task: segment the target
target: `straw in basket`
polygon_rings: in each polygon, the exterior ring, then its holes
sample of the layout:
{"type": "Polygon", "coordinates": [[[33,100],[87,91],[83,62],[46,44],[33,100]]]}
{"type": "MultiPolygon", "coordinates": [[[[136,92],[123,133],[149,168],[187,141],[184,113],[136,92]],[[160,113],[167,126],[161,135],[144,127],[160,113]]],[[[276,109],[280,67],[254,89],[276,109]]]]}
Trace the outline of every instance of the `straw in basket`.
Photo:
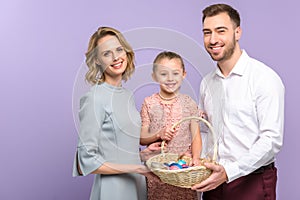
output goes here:
{"type": "MultiPolygon", "coordinates": [[[[179,158],[185,160],[188,164],[191,160],[191,158],[186,156],[182,157],[180,155],[171,153],[164,153],[163,149],[165,141],[162,141],[162,149],[161,154],[152,157],[146,161],[147,167],[156,175],[160,178],[162,182],[179,187],[186,188],[190,188],[194,185],[199,183],[209,177],[212,172],[204,166],[195,166],[183,169],[173,170],[166,169],[154,166],[154,164],[160,163],[162,165],[169,162],[178,160],[179,158]]],[[[188,120],[199,120],[205,123],[210,130],[212,134],[214,142],[214,148],[213,157],[211,162],[215,162],[217,157],[217,149],[216,136],[212,126],[208,121],[200,117],[193,116],[187,117],[182,119],[176,123],[172,127],[173,129],[182,123],[188,120]]]]}

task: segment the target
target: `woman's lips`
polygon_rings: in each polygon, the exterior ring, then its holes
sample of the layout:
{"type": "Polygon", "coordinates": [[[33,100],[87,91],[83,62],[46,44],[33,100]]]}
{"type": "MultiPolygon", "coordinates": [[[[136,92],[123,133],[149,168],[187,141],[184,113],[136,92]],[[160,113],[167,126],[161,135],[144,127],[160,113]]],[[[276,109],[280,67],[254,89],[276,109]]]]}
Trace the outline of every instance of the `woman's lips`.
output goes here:
{"type": "Polygon", "coordinates": [[[110,67],[116,68],[114,69],[118,69],[122,67],[122,63],[124,62],[119,62],[115,64],[110,65],[112,66],[110,67]]]}

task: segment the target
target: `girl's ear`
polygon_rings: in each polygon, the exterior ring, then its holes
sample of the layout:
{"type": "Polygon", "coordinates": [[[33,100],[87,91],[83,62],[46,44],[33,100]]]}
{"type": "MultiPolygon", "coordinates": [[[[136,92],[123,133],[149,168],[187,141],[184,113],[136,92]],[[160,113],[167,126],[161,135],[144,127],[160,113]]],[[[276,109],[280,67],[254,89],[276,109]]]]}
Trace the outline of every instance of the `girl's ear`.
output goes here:
{"type": "Polygon", "coordinates": [[[152,75],[152,79],[157,82],[157,79],[155,73],[153,71],[152,75]]]}
{"type": "Polygon", "coordinates": [[[185,78],[187,74],[187,72],[185,70],[183,73],[183,78],[185,78]]]}

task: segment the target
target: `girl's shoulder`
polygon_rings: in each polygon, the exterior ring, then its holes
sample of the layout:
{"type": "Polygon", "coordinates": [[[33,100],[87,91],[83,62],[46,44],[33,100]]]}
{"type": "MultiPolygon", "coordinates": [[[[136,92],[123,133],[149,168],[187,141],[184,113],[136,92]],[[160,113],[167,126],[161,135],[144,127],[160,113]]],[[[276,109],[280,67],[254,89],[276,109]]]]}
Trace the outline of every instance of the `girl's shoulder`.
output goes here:
{"type": "Polygon", "coordinates": [[[195,102],[196,103],[194,99],[190,96],[186,94],[179,94],[179,98],[182,100],[193,102],[195,102]]]}
{"type": "Polygon", "coordinates": [[[153,102],[154,101],[155,102],[159,100],[159,96],[158,93],[155,93],[150,96],[145,97],[144,102],[153,102]]]}

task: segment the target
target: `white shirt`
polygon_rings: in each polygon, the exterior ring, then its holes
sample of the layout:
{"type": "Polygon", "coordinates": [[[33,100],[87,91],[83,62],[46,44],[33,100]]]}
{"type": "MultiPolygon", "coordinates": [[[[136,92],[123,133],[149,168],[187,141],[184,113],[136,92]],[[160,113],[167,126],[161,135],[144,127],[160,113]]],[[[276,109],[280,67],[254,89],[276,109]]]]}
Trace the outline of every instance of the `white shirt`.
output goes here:
{"type": "Polygon", "coordinates": [[[248,174],[263,166],[269,164],[275,160],[275,156],[279,151],[282,145],[283,141],[284,109],[284,86],[279,76],[273,70],[262,63],[250,57],[243,51],[242,55],[228,76],[224,77],[219,68],[205,76],[200,85],[200,108],[206,112],[209,120],[217,133],[219,163],[223,165],[228,177],[228,183],[240,177],[248,174]]]}

